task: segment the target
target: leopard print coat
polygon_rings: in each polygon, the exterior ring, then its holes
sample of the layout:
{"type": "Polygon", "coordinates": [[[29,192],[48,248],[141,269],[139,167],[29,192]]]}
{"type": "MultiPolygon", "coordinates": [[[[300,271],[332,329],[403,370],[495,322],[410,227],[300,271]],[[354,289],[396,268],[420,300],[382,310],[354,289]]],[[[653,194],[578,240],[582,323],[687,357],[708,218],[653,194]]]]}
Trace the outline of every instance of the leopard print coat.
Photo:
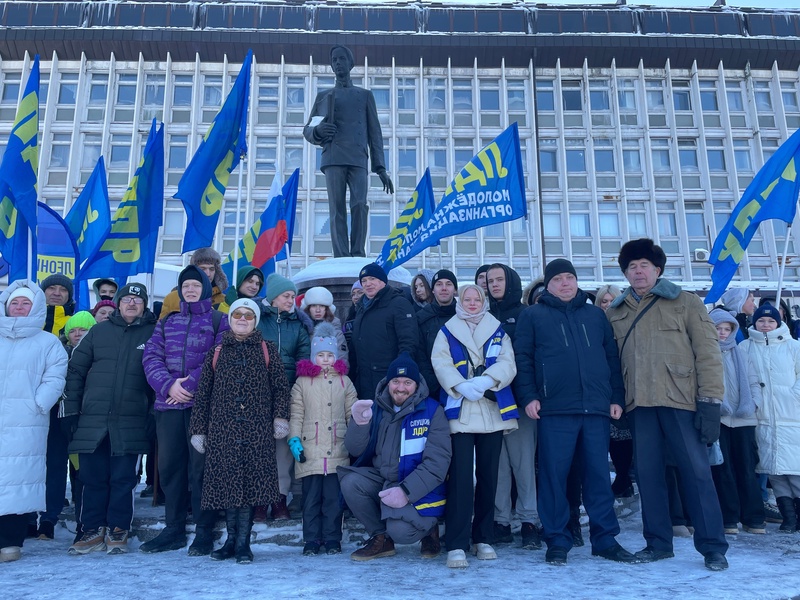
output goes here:
{"type": "Polygon", "coordinates": [[[206,455],[201,506],[211,510],[271,504],[280,500],[276,459],[276,441],[274,437],[273,420],[277,418],[289,419],[290,388],[277,347],[271,342],[266,342],[270,359],[267,369],[261,344],[262,338],[260,331],[256,330],[243,341],[238,341],[230,330],[224,334],[216,369],[212,367],[214,348],[210,350],[205,360],[190,422],[190,434],[206,434],[206,455]]]}

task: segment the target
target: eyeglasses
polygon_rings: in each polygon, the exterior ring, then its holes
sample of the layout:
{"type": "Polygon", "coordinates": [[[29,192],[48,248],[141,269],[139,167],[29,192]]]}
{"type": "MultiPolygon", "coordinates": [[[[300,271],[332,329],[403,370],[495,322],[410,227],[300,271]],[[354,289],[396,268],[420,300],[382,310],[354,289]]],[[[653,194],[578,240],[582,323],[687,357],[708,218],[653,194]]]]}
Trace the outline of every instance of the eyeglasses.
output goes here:
{"type": "Polygon", "coordinates": [[[248,321],[251,321],[255,319],[255,314],[251,311],[235,310],[231,315],[232,318],[238,320],[243,318],[248,321]]]}
{"type": "Polygon", "coordinates": [[[131,304],[140,305],[144,304],[144,300],[142,298],[134,296],[126,296],[120,299],[120,303],[125,304],[131,304]]]}

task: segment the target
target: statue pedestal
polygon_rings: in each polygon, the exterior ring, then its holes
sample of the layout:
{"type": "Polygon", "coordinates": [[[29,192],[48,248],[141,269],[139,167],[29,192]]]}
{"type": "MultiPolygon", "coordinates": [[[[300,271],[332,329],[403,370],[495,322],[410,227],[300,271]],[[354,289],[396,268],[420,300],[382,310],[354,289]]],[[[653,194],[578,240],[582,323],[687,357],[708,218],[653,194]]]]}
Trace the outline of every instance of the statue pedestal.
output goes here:
{"type": "MultiPolygon", "coordinates": [[[[367,258],[359,257],[328,258],[315,262],[297,273],[291,278],[298,289],[298,294],[302,294],[310,288],[318,286],[325,287],[333,294],[335,304],[337,308],[336,315],[343,321],[352,303],[350,294],[353,283],[358,280],[359,274],[363,267],[373,261],[367,258]]],[[[388,273],[389,285],[400,288],[410,285],[412,276],[404,267],[396,267],[388,273]]]]}

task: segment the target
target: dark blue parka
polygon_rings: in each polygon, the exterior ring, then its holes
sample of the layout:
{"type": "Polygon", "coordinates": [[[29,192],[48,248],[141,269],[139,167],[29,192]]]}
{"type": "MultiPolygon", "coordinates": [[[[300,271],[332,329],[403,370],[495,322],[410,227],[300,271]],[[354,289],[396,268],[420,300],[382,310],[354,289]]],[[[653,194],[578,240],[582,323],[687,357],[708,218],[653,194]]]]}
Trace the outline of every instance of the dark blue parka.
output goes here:
{"type": "Polygon", "coordinates": [[[610,404],[624,405],[624,388],[617,346],[611,326],[602,310],[587,302],[587,295],[579,289],[575,298],[565,303],[545,290],[538,304],[527,308],[521,313],[517,325],[514,347],[517,367],[515,386],[518,405],[525,406],[535,399],[541,402],[540,415],[568,415],[591,414],[609,416],[610,404]]]}

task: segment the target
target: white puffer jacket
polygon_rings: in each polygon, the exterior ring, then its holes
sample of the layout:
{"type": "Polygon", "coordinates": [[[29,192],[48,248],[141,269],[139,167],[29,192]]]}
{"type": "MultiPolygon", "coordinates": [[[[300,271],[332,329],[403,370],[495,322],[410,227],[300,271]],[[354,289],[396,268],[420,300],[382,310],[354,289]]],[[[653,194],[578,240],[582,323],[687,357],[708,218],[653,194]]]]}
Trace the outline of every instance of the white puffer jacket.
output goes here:
{"type": "Polygon", "coordinates": [[[46,450],[50,410],[60,398],[64,388],[67,369],[67,354],[57,336],[42,330],[46,315],[46,297],[37,285],[23,280],[12,283],[0,296],[0,515],[21,514],[45,509],[46,450]],[[13,291],[22,286],[32,289],[35,295],[31,312],[27,317],[6,317],[6,301],[13,291]]]}
{"type": "Polygon", "coordinates": [[[762,388],[762,402],[757,411],[758,422],[756,432],[759,455],[759,463],[755,471],[775,475],[800,475],[800,342],[793,340],[786,324],[782,323],[776,330],[765,334],[750,327],[749,338],[738,346],[750,355],[762,388]]]}

